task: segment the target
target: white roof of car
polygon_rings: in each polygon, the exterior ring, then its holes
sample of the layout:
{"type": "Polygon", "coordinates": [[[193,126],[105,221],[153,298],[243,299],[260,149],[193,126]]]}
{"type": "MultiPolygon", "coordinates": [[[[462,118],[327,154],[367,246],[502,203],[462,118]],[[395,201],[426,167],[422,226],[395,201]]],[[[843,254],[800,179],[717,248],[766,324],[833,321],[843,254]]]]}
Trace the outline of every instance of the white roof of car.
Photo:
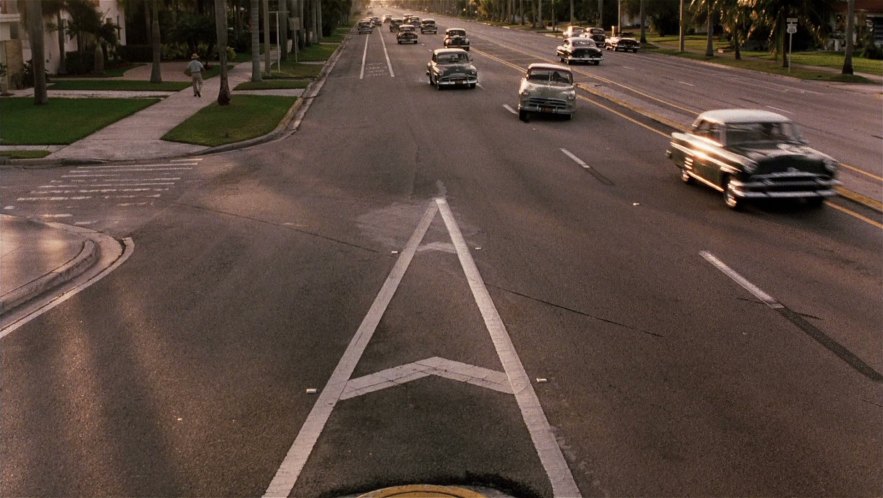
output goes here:
{"type": "Polygon", "coordinates": [[[537,69],[544,69],[565,71],[569,73],[571,72],[571,69],[567,67],[555,64],[547,63],[534,63],[529,65],[528,70],[537,69]]]}
{"type": "Polygon", "coordinates": [[[745,123],[768,122],[788,122],[792,120],[782,115],[768,111],[755,109],[721,109],[703,112],[696,119],[722,123],[745,123]]]}

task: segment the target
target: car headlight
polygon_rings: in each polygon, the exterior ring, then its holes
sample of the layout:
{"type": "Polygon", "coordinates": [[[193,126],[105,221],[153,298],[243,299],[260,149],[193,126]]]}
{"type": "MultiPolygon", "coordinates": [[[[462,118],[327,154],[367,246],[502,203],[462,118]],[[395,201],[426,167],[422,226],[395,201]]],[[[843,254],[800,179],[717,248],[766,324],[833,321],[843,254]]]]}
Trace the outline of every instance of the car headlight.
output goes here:
{"type": "Polygon", "coordinates": [[[748,160],[743,163],[743,169],[746,173],[751,174],[757,169],[758,165],[759,164],[755,161],[751,160],[748,160]]]}
{"type": "Polygon", "coordinates": [[[836,172],[838,168],[838,162],[832,159],[825,159],[824,164],[824,165],[826,169],[827,170],[832,173],[832,174],[836,172]]]}
{"type": "Polygon", "coordinates": [[[572,101],[576,99],[576,93],[574,92],[568,92],[566,95],[567,100],[571,100],[572,101]]]}
{"type": "Polygon", "coordinates": [[[526,89],[525,89],[520,92],[520,95],[524,97],[528,97],[530,94],[530,92],[526,89]]]}

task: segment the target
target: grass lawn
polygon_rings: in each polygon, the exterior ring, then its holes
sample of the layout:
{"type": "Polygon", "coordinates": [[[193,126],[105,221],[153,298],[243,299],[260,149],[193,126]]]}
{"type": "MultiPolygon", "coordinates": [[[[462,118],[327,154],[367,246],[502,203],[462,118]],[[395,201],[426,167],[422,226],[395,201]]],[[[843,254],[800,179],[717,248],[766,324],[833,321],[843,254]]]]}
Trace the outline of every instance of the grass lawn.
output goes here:
{"type": "MultiPolygon", "coordinates": [[[[661,53],[699,60],[704,60],[724,65],[776,74],[787,75],[803,79],[850,82],[857,83],[870,83],[866,78],[839,74],[843,64],[844,57],[843,53],[821,52],[816,51],[806,52],[797,52],[791,55],[794,66],[789,70],[782,67],[781,59],[777,62],[770,52],[742,51],[743,60],[736,60],[729,42],[713,38],[714,58],[705,58],[706,37],[702,35],[685,36],[685,53],[678,53],[678,36],[656,37],[648,35],[648,42],[657,44],[661,53]],[[725,53],[717,53],[718,49],[724,49],[725,53]]],[[[855,72],[875,74],[883,76],[883,62],[857,57],[853,57],[853,64],[855,72]]]]}
{"type": "Polygon", "coordinates": [[[297,79],[265,79],[260,82],[245,82],[236,86],[234,90],[257,90],[280,89],[303,89],[307,87],[311,80],[297,79]]]}
{"type": "Polygon", "coordinates": [[[0,151],[0,156],[6,157],[12,159],[36,159],[43,158],[47,156],[51,153],[50,151],[36,150],[12,150],[10,151],[0,151]]]}
{"type": "Polygon", "coordinates": [[[314,44],[298,52],[298,60],[302,62],[307,61],[315,62],[316,61],[325,61],[331,56],[338,47],[339,43],[329,42],[324,42],[320,44],[314,44]]]}
{"type": "Polygon", "coordinates": [[[152,83],[148,81],[128,80],[115,80],[67,79],[59,79],[53,78],[48,89],[50,90],[84,90],[107,91],[179,91],[189,86],[190,82],[172,82],[152,83]]]}
{"type": "Polygon", "coordinates": [[[272,78],[291,79],[314,79],[318,77],[324,66],[320,64],[306,64],[294,63],[292,59],[283,63],[280,69],[272,71],[272,78]]]}
{"type": "Polygon", "coordinates": [[[238,142],[261,136],[273,131],[295,101],[295,97],[236,95],[229,106],[220,106],[216,103],[204,108],[162,137],[164,140],[202,145],[209,147],[238,142]]]}
{"type": "Polygon", "coordinates": [[[67,78],[85,78],[89,79],[100,78],[122,77],[125,72],[136,67],[146,65],[142,63],[125,63],[106,68],[104,73],[100,74],[94,74],[94,73],[79,75],[69,75],[63,77],[67,78]]]}
{"type": "Polygon", "coordinates": [[[0,143],[8,145],[64,145],[72,143],[102,128],[149,106],[159,101],[159,99],[78,99],[50,98],[47,105],[34,105],[33,98],[0,98],[0,113],[5,123],[14,123],[14,126],[7,125],[0,127],[0,143]]]}

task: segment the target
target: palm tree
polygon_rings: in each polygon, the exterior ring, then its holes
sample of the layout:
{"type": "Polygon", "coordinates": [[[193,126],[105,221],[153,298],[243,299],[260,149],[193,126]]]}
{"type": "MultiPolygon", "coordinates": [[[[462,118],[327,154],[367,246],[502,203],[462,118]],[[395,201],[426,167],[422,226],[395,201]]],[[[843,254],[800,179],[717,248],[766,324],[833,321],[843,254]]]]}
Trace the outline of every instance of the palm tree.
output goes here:
{"type": "Polygon", "coordinates": [[[251,44],[252,72],[251,81],[256,82],[262,81],[262,75],[260,67],[260,42],[259,13],[260,0],[251,0],[250,7],[249,30],[250,28],[251,44]]]}
{"type": "Polygon", "coordinates": [[[217,42],[217,48],[219,57],[220,75],[220,89],[217,101],[219,105],[224,106],[228,105],[231,101],[231,93],[229,87],[227,69],[227,25],[226,4],[226,0],[215,0],[215,11],[217,42]]]}
{"type": "Polygon", "coordinates": [[[152,0],[151,11],[151,37],[150,37],[152,48],[152,61],[150,83],[162,83],[160,60],[161,60],[161,44],[160,33],[158,0],[152,0]]]}
{"type": "MultiPolygon", "coordinates": [[[[821,30],[825,26],[833,11],[833,2],[829,0],[745,0],[744,4],[748,7],[752,8],[758,20],[771,28],[771,37],[774,41],[774,52],[777,56],[785,53],[786,18],[791,17],[797,18],[800,26],[818,38],[821,30]]],[[[787,67],[788,63],[787,58],[782,56],[782,67],[787,67]]]]}
{"type": "Polygon", "coordinates": [[[707,39],[705,56],[710,58],[714,56],[713,45],[713,16],[716,0],[691,0],[691,8],[698,19],[704,14],[706,22],[707,39]]]}
{"type": "Polygon", "coordinates": [[[842,70],[842,74],[847,75],[853,75],[854,73],[852,57],[853,59],[854,44],[853,40],[855,28],[854,26],[855,10],[855,0],[848,0],[847,11],[846,43],[844,64],[842,70]]]}
{"type": "Polygon", "coordinates": [[[718,0],[718,5],[721,22],[725,31],[731,35],[734,52],[734,56],[736,60],[741,60],[741,50],[742,42],[746,37],[746,24],[750,17],[750,11],[744,7],[742,0],[718,0]]]}
{"type": "Polygon", "coordinates": [[[30,45],[32,57],[31,66],[33,74],[34,84],[34,101],[35,105],[43,105],[48,103],[48,98],[45,68],[45,54],[43,40],[44,33],[43,28],[42,5],[42,0],[31,0],[27,2],[27,11],[26,11],[30,45]]]}

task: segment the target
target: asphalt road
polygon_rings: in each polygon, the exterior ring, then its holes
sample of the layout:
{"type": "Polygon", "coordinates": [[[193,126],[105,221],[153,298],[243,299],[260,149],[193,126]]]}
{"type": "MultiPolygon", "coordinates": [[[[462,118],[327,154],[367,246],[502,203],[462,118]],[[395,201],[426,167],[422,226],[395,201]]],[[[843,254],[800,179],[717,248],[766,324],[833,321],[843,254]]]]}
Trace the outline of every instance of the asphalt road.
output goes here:
{"type": "MultiPolygon", "coordinates": [[[[109,276],[3,339],[0,351],[0,495],[154,495],[238,496],[271,493],[306,497],[339,496],[397,484],[425,482],[484,484],[518,496],[671,495],[877,495],[883,485],[881,428],[881,230],[829,206],[819,211],[796,206],[753,206],[743,213],[730,212],[716,192],[683,185],[664,154],[667,143],[662,125],[584,93],[574,121],[538,119],[522,124],[512,112],[519,71],[547,39],[470,24],[480,88],[436,91],[423,73],[431,49],[441,46],[441,35],[422,35],[417,46],[397,46],[387,29],[351,38],[297,133],[284,140],[204,159],[165,177],[168,189],[123,207],[120,199],[15,202],[16,214],[54,214],[136,241],[133,256],[109,276]]],[[[6,199],[92,170],[58,168],[4,174],[6,199]]],[[[648,60],[642,80],[671,78],[653,55],[609,54],[603,65],[584,69],[614,79],[618,66],[648,60]]],[[[703,67],[706,77],[725,85],[728,78],[703,67]]],[[[849,106],[849,94],[829,97],[849,106]]]]}

